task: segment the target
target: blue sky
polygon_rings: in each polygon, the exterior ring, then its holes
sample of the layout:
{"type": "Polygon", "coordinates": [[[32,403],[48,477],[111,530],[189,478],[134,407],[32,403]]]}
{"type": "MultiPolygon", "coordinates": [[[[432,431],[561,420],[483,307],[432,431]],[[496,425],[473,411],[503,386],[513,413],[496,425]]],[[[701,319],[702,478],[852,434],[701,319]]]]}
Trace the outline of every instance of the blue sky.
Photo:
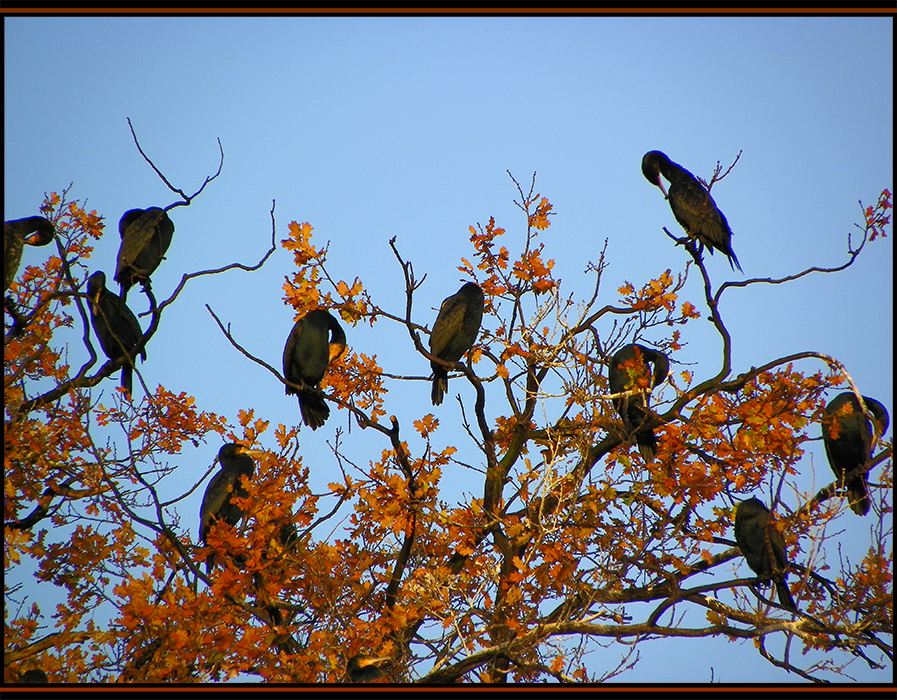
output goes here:
{"type": "MultiPolygon", "coordinates": [[[[176,200],[136,152],[126,120],[131,119],[145,151],[175,185],[191,193],[218,167],[218,137],[226,152],[223,172],[192,205],[170,212],[177,229],[167,259],[152,278],[158,300],[169,297],[184,273],[240,262],[255,265],[269,246],[271,201],[276,199],[277,241],[291,220],[311,222],[318,243],[331,240],[328,269],[338,279],[360,277],[382,308],[401,314],[405,288],[388,240],[396,235],[399,250],[427,280],[415,297],[415,322],[431,325],[440,302],[461,285],[460,257],[471,257],[468,227],[495,217],[512,249],[523,242],[526,222],[511,200],[519,197],[506,169],[523,185],[537,172],[536,189],[551,200],[556,214],[543,239],[565,292],[587,297],[594,281],[583,272],[609,239],[601,300],[612,305],[624,280],[639,286],[667,270],[682,271],[687,257],[660,230],[679,231],[665,200],[640,174],[641,155],[656,148],[704,179],[743,152],[736,169],[712,191],[735,233],[732,243],[746,274],[733,273],[721,254],[708,259],[713,281],[789,275],[812,266],[833,267],[846,261],[846,236],[884,188],[893,189],[893,20],[867,17],[139,17],[6,17],[5,22],[5,220],[35,214],[44,194],[74,184],[70,195],[107,217],[107,236],[97,244],[92,266],[111,275],[118,247],[117,220],[129,208],[166,205],[176,200]]],[[[294,313],[282,303],[284,277],[292,272],[292,255],[279,249],[259,273],[236,272],[194,280],[165,314],[142,369],[146,383],[194,395],[200,407],[236,421],[238,409],[253,408],[272,423],[298,424],[299,408],[272,376],[232,349],[203,306],[209,303],[247,349],[277,368],[294,313]]],[[[733,339],[734,372],[806,349],[841,359],[863,391],[893,409],[893,252],[890,238],[874,242],[848,271],[834,275],[814,275],[785,286],[756,285],[726,292],[720,308],[733,339]]],[[[650,642],[626,682],[706,682],[736,682],[797,680],[760,659],[750,644],[715,641],[650,642]]],[[[428,362],[414,353],[404,329],[383,323],[346,329],[352,349],[376,355],[387,373],[427,376],[428,362]]],[[[335,410],[325,430],[302,432],[303,453],[319,493],[337,472],[327,442],[347,415],[335,410]]],[[[721,343],[709,323],[687,325],[680,361],[693,363],[698,381],[717,372],[721,343]]],[[[387,407],[410,433],[411,421],[432,410],[427,383],[391,383],[387,407]]],[[[802,461],[802,485],[809,491],[831,481],[821,443],[802,461]]],[[[177,456],[191,484],[203,474],[220,446],[217,442],[177,456]]],[[[842,519],[852,559],[859,559],[869,541],[872,519],[842,519]]],[[[379,457],[383,438],[353,428],[349,439],[359,461],[379,457]]],[[[456,402],[449,400],[437,411],[444,427],[461,419],[456,402]]],[[[850,668],[859,680],[883,682],[891,677],[856,664],[850,668]]],[[[701,307],[701,289],[694,275],[682,295],[701,307]]],[[[625,652],[613,647],[595,653],[596,669],[625,652]]],[[[455,379],[448,394],[472,398],[470,387],[455,379]]],[[[446,474],[450,488],[469,492],[476,485],[446,474]]],[[[196,493],[181,516],[190,523],[200,504],[196,493]]],[[[41,262],[47,249],[26,249],[25,263],[41,262]]],[[[135,311],[146,310],[145,298],[135,290],[128,299],[135,311]]],[[[71,362],[78,366],[87,352],[74,345],[71,362]]],[[[821,365],[805,361],[797,368],[811,374],[821,365]]]]}

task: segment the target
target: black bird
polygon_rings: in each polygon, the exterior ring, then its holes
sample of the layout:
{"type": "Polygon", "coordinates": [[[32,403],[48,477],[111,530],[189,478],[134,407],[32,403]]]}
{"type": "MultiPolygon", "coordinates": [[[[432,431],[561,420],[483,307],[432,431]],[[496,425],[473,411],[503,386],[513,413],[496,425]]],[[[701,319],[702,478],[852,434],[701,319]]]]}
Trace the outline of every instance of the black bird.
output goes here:
{"type": "Polygon", "coordinates": [[[771,521],[771,513],[757,497],[740,502],[736,510],[734,528],[735,538],[750,568],[762,579],[774,581],[779,601],[782,606],[793,610],[797,610],[786,581],[786,570],[788,563],[784,540],[781,534],[771,521]]]}
{"type": "Polygon", "coordinates": [[[53,240],[55,231],[52,222],[40,216],[34,216],[21,219],[4,222],[4,291],[8,290],[18,271],[25,244],[36,246],[43,246],[48,244],[53,240]]]}
{"type": "Polygon", "coordinates": [[[126,212],[119,221],[119,230],[122,241],[119,249],[116,270],[114,278],[120,285],[122,300],[126,299],[129,288],[138,281],[148,283],[149,277],[159,266],[171,242],[175,228],[167,214],[163,209],[156,207],[145,209],[133,209],[126,212]]]}
{"type": "MultiPolygon", "coordinates": [[[[636,344],[623,346],[611,359],[609,373],[609,389],[612,394],[639,388],[652,389],[664,381],[669,372],[669,359],[661,352],[636,344]],[[652,365],[652,369],[647,368],[648,364],[652,365]]],[[[644,409],[650,404],[648,397],[633,395],[626,397],[612,399],[614,406],[620,415],[627,431],[631,433],[639,428],[649,415],[644,409]]],[[[639,451],[645,461],[650,462],[655,459],[657,451],[657,442],[652,428],[636,432],[636,440],[639,451]]]]}
{"type": "MultiPolygon", "coordinates": [[[[459,362],[475,342],[478,335],[484,309],[484,295],[482,289],[476,284],[469,282],[462,286],[456,294],[445,299],[441,306],[430,337],[430,354],[448,362],[459,362]]],[[[432,360],[433,382],[431,395],[433,406],[441,405],[444,395],[447,391],[448,369],[432,360]]]]}
{"type": "Polygon", "coordinates": [[[700,253],[706,245],[712,254],[715,248],[721,251],[728,257],[732,269],[736,267],[743,272],[731,245],[731,238],[733,234],[725,216],[719,209],[707,188],[690,172],[678,164],[673,162],[661,151],[650,151],[643,156],[642,171],[647,180],[661,189],[667,198],[676,219],[685,230],[689,237],[697,239],[700,253]],[[662,174],[670,183],[669,192],[666,191],[660,178],[662,174]]]}
{"type": "MultiPolygon", "coordinates": [[[[119,296],[105,288],[105,274],[101,271],[97,271],[88,280],[87,292],[90,302],[91,320],[96,335],[104,352],[109,359],[117,361],[124,359],[121,376],[121,385],[130,397],[132,393],[132,363],[136,358],[128,358],[126,354],[130,354],[142,337],[142,332],[136,317],[119,296]]],[[[140,353],[141,359],[146,360],[146,352],[144,348],[140,353]]]]}
{"type": "Polygon", "coordinates": [[[45,684],[49,683],[48,676],[43,670],[37,668],[33,668],[21,674],[18,683],[21,684],[45,684]]]}
{"type": "Polygon", "coordinates": [[[307,388],[300,390],[289,386],[285,387],[287,395],[297,395],[303,422],[314,430],[324,425],[329,416],[330,411],[318,387],[330,363],[339,358],[346,350],[346,335],[337,320],[326,310],[320,309],[310,312],[297,321],[290,332],[283,352],[283,369],[285,380],[295,384],[305,384],[307,388]]]}
{"type": "MultiPolygon", "coordinates": [[[[860,408],[859,403],[852,391],[840,394],[825,407],[825,412],[830,418],[823,427],[823,438],[828,461],[840,484],[846,486],[850,507],[857,515],[864,516],[869,512],[870,506],[867,490],[867,478],[865,473],[852,477],[844,484],[844,476],[864,465],[872,458],[872,427],[860,408]],[[848,405],[850,412],[845,414],[848,405]]],[[[889,414],[883,405],[875,399],[863,396],[864,402],[874,417],[882,436],[889,426],[889,414]]]]}
{"type": "MultiPolygon", "coordinates": [[[[239,477],[245,476],[251,479],[256,465],[251,457],[263,454],[261,450],[254,450],[237,443],[229,443],[220,448],[217,459],[221,466],[220,470],[213,476],[206,489],[200,511],[200,539],[203,544],[207,544],[207,538],[213,521],[223,521],[234,528],[244,516],[242,509],[232,502],[232,497],[245,498],[248,494],[239,477]]],[[[210,554],[206,561],[207,572],[210,572],[215,562],[215,554],[210,554]]]]}
{"type": "Polygon", "coordinates": [[[378,665],[392,660],[391,657],[376,657],[371,655],[359,654],[349,659],[347,666],[347,673],[353,683],[366,682],[383,677],[384,673],[378,665]]]}

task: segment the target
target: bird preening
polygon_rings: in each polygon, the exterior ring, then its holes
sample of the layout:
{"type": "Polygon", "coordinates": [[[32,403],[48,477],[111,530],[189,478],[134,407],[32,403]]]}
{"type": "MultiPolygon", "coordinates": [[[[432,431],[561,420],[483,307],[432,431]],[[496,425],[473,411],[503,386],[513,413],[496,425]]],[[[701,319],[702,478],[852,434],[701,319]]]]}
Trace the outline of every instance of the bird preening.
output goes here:
{"type": "MultiPolygon", "coordinates": [[[[132,352],[143,335],[137,318],[120,297],[106,289],[106,275],[101,271],[97,271],[87,280],[87,289],[92,325],[103,351],[110,360],[123,362],[121,376],[121,384],[130,399],[132,392],[132,378],[133,364],[137,361],[132,352]]],[[[146,350],[141,348],[140,357],[146,361],[146,350]]]]}
{"type": "Polygon", "coordinates": [[[151,207],[147,209],[133,209],[126,212],[119,221],[119,230],[121,241],[114,278],[120,286],[122,300],[126,300],[128,289],[139,281],[148,286],[150,276],[159,266],[171,242],[175,228],[165,210],[158,207],[151,207]]]}
{"type": "Polygon", "coordinates": [[[300,389],[285,385],[286,395],[297,395],[303,422],[313,430],[323,426],[329,416],[330,411],[318,386],[325,374],[329,365],[343,355],[347,349],[345,333],[336,319],[327,310],[319,309],[310,312],[296,321],[287,339],[283,354],[283,373],[287,382],[305,386],[300,389]]]}
{"type": "MultiPolygon", "coordinates": [[[[220,448],[217,459],[222,468],[211,478],[204,495],[200,511],[200,541],[206,546],[209,532],[214,522],[223,522],[233,527],[237,526],[244,516],[243,510],[233,501],[233,497],[246,498],[247,493],[241,477],[252,478],[256,467],[252,457],[262,455],[263,451],[251,449],[238,443],[229,443],[220,448]]],[[[210,553],[205,561],[208,573],[213,568],[216,558],[214,553],[210,553]]]]}
{"type": "MultiPolygon", "coordinates": [[[[823,440],[828,461],[842,488],[846,489],[850,508],[858,515],[865,516],[870,508],[866,471],[847,476],[860,469],[872,458],[873,427],[861,408],[855,395],[851,392],[844,392],[835,397],[825,408],[827,419],[823,425],[823,440]]],[[[885,407],[877,400],[863,395],[864,404],[874,417],[876,433],[880,438],[889,427],[889,415],[885,407]]]]}
{"type": "Polygon", "coordinates": [[[736,509],[734,528],[735,538],[750,568],[763,580],[772,580],[775,586],[780,604],[786,608],[797,610],[786,580],[786,573],[788,562],[784,539],[772,521],[770,512],[763,502],[756,498],[751,498],[739,503],[736,509]]]}
{"type": "Polygon", "coordinates": [[[48,244],[53,240],[55,232],[53,224],[44,217],[34,216],[4,222],[4,291],[8,290],[15,278],[20,264],[25,244],[36,246],[43,246],[48,244]]]}
{"type": "MultiPolygon", "coordinates": [[[[458,292],[444,300],[439,311],[430,336],[430,354],[446,362],[458,362],[470,349],[476,340],[479,333],[485,302],[483,291],[478,285],[468,282],[462,286],[458,292]]],[[[447,391],[448,369],[437,362],[431,361],[433,373],[431,399],[434,406],[441,405],[444,395],[447,391]]]]}
{"type": "MultiPolygon", "coordinates": [[[[649,391],[662,383],[669,373],[669,360],[665,354],[638,344],[631,344],[625,346],[615,353],[610,362],[608,377],[610,394],[639,389],[649,391]]],[[[644,460],[649,463],[657,457],[657,440],[652,428],[642,428],[643,424],[651,417],[645,409],[650,405],[648,395],[634,394],[629,396],[614,398],[612,402],[622,419],[627,432],[631,433],[635,431],[638,449],[644,460]]]]}
{"type": "Polygon", "coordinates": [[[642,172],[646,179],[652,184],[660,188],[668,200],[674,215],[689,237],[698,240],[700,255],[705,244],[712,254],[715,248],[726,255],[732,268],[742,269],[732,248],[731,239],[733,234],[726,218],[716,204],[708,189],[690,172],[670,159],[661,151],[650,151],[644,155],[642,162],[642,172]],[[670,182],[669,192],[664,187],[661,176],[670,182]]]}

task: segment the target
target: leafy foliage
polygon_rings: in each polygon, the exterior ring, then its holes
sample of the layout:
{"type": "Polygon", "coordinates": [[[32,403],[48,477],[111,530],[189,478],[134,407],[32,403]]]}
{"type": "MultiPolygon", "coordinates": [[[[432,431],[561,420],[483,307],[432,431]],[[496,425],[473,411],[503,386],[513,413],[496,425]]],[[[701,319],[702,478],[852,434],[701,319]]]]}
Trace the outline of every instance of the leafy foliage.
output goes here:
{"type": "MultiPolygon", "coordinates": [[[[322,386],[329,400],[350,412],[355,425],[381,435],[382,448],[359,465],[340,431],[332,449],[337,478],[323,495],[311,492],[297,426],[271,425],[256,406],[239,412],[236,427],[176,388],[158,387],[132,403],[116,390],[110,404],[98,403],[92,391],[118,367],[97,357],[90,334],[84,288],[92,241],[105,234],[102,216],[52,193],[40,209],[57,227],[57,251],[41,267],[27,267],[13,286],[5,344],[4,571],[34,566],[36,580],[60,593],[56,610],[44,609],[26,589],[6,587],[6,680],[37,664],[55,681],[201,682],[247,675],[273,682],[345,681],[347,659],[361,652],[390,658],[384,677],[394,681],[602,681],[634,665],[633,651],[603,668],[585,661],[587,645],[676,637],[752,638],[768,661],[814,681],[825,673],[844,674],[850,662],[889,663],[892,623],[891,444],[880,442],[874,512],[879,540],[854,564],[829,551],[835,521],[846,507],[833,484],[813,495],[794,480],[807,441],[817,435],[827,389],[853,382],[838,361],[815,352],[766,360],[732,378],[731,344],[717,301],[729,288],[789,280],[752,280],[715,287],[693,245],[685,269],[622,285],[617,305],[597,306],[605,255],[590,267],[595,292],[587,300],[562,295],[547,237],[553,212],[547,197],[517,185],[527,231],[521,251],[500,244],[506,232],[493,220],[470,228],[472,251],[457,269],[481,286],[487,298],[482,334],[465,362],[455,366],[475,391],[475,402],[435,418],[422,396],[410,444],[390,412],[389,386],[414,379],[382,369],[376,355],[354,350],[330,366],[322,386]],[[706,317],[716,326],[723,346],[720,368],[678,368],[654,394],[650,422],[659,438],[659,457],[646,465],[608,397],[607,362],[617,349],[650,334],[675,365],[692,321],[706,317]],[[224,440],[265,446],[240,504],[247,516],[239,527],[215,526],[208,539],[222,564],[207,575],[201,566],[207,551],[195,541],[195,514],[181,511],[181,501],[201,484],[184,484],[180,497],[163,502],[160,487],[178,483],[176,458],[185,445],[224,440]],[[732,578],[732,561],[741,556],[729,532],[737,500],[769,490],[793,566],[790,582],[801,613],[794,616],[772,603],[753,577],[732,578]],[[446,501],[446,471],[465,467],[480,480],[469,497],[446,501]],[[807,666],[788,652],[792,640],[832,658],[824,668],[807,666]],[[81,329],[83,352],[55,341],[59,328],[81,329]],[[704,299],[681,298],[689,273],[705,279],[704,299]],[[119,437],[100,442],[97,432],[114,427],[119,437]],[[101,604],[114,611],[105,621],[92,614],[101,604]],[[364,476],[353,478],[343,466],[351,462],[364,476]],[[822,368],[808,374],[799,368],[822,361],[822,368]],[[77,369],[68,362],[86,353],[88,359],[77,369]]],[[[363,324],[395,323],[424,358],[426,328],[411,321],[419,281],[391,241],[405,280],[406,309],[380,308],[360,279],[339,280],[327,268],[328,247],[315,247],[311,225],[292,222],[280,246],[294,255],[295,271],[284,285],[284,300],[299,316],[319,307],[337,310],[363,347],[363,324]]],[[[863,239],[843,269],[890,224],[888,190],[864,214],[863,239]]],[[[160,306],[148,292],[152,318],[144,343],[161,327],[162,314],[191,276],[160,306]]]]}

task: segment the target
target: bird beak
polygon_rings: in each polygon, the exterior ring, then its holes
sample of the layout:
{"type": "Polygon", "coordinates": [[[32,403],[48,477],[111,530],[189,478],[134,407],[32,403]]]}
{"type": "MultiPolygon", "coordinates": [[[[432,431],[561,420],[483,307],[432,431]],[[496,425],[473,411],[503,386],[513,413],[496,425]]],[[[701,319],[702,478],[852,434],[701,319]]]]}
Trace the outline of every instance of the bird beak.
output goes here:
{"type": "Polygon", "coordinates": [[[259,449],[253,449],[242,446],[240,450],[239,449],[239,454],[244,454],[248,455],[252,457],[260,457],[265,455],[267,453],[263,450],[259,449]]]}
{"type": "Polygon", "coordinates": [[[359,664],[362,668],[392,660],[392,657],[367,657],[359,660],[359,664]]]}
{"type": "Polygon", "coordinates": [[[329,343],[329,359],[328,364],[336,360],[342,356],[347,350],[347,345],[344,343],[329,343]]]}

